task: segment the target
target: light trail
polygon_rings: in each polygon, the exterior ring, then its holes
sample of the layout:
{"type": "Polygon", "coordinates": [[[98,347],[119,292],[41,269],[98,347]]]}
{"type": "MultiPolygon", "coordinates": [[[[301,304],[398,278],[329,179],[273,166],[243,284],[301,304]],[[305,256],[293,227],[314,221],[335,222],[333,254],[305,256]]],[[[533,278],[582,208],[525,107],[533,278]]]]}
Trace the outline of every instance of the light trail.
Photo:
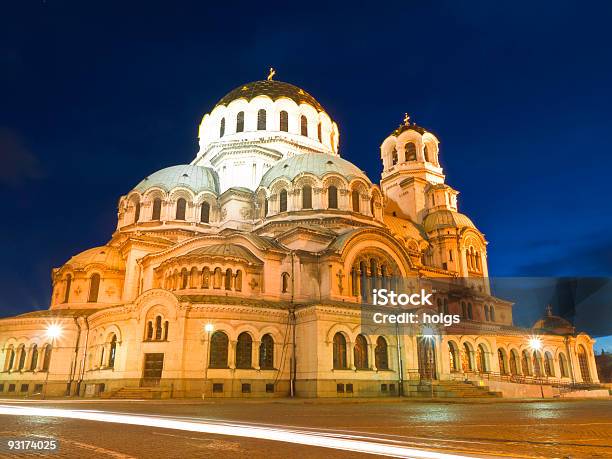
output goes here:
{"type": "Polygon", "coordinates": [[[223,422],[213,422],[205,420],[183,420],[158,416],[111,413],[99,411],[0,405],[0,415],[33,416],[62,418],[125,424],[229,436],[252,438],[272,441],[276,441],[362,453],[414,459],[469,459],[465,456],[421,450],[385,443],[386,439],[380,438],[301,430],[291,430],[272,427],[245,425],[223,422]],[[363,440],[368,437],[369,441],[363,440]]]}

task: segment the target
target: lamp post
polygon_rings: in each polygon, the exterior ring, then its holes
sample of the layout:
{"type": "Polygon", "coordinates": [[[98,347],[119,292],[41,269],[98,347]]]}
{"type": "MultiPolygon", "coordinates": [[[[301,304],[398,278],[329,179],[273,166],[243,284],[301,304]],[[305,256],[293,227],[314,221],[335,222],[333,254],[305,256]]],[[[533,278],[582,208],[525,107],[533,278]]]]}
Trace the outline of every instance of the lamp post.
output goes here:
{"type": "MultiPolygon", "coordinates": [[[[538,358],[538,354],[536,352],[540,351],[542,347],[542,342],[540,338],[536,336],[532,336],[534,337],[529,338],[529,346],[533,352],[537,354],[535,354],[535,360],[539,359],[538,358]]],[[[542,370],[541,366],[543,365],[539,364],[540,370],[540,375],[538,375],[540,383],[541,395],[542,398],[544,398],[543,387],[542,376],[541,374],[542,370]]]]}
{"type": "Polygon", "coordinates": [[[211,335],[214,330],[214,326],[212,323],[209,323],[205,324],[204,329],[207,334],[207,360],[205,364],[205,385],[208,385],[208,369],[210,365],[211,351],[211,335]]]}
{"type": "MultiPolygon", "coordinates": [[[[55,345],[56,339],[60,337],[62,332],[62,327],[58,324],[51,324],[47,326],[46,333],[47,338],[51,338],[51,357],[55,349],[55,345]]],[[[42,395],[42,399],[45,399],[47,390],[49,376],[50,370],[50,358],[49,360],[49,364],[46,370],[44,389],[42,395]]],[[[46,355],[42,356],[45,360],[46,355]]],[[[43,366],[45,364],[44,359],[43,361],[43,366]]],[[[45,354],[46,354],[47,350],[45,350],[45,354]]]]}

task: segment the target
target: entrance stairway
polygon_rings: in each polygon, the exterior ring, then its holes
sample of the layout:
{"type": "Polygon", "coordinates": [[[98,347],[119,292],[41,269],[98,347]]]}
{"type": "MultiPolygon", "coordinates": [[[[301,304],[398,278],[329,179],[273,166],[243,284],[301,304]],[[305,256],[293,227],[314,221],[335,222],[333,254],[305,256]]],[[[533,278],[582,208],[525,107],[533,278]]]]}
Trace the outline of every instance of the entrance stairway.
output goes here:
{"type": "Polygon", "coordinates": [[[501,392],[492,391],[486,386],[480,386],[468,381],[434,381],[433,382],[423,381],[413,383],[409,383],[407,396],[421,398],[431,398],[433,389],[433,398],[498,398],[503,396],[501,392]]]}
{"type": "Polygon", "coordinates": [[[122,399],[164,399],[170,397],[170,390],[154,387],[125,387],[108,392],[104,392],[100,395],[101,398],[122,399]]]}

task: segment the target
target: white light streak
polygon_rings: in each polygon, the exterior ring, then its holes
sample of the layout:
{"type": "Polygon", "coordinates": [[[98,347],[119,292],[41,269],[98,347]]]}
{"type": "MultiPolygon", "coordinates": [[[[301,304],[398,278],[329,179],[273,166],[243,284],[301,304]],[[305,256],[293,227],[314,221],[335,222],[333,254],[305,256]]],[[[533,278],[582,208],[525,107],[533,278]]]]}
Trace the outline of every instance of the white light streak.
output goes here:
{"type": "Polygon", "coordinates": [[[55,408],[46,408],[0,405],[0,415],[10,415],[52,417],[114,423],[170,429],[211,434],[252,438],[343,450],[364,453],[404,458],[425,459],[467,459],[467,456],[427,451],[382,443],[386,440],[380,438],[292,429],[293,430],[262,426],[253,426],[222,422],[213,422],[206,420],[191,421],[167,418],[159,416],[125,414],[88,410],[75,410],[55,408]],[[368,437],[370,441],[360,440],[368,437]]]}

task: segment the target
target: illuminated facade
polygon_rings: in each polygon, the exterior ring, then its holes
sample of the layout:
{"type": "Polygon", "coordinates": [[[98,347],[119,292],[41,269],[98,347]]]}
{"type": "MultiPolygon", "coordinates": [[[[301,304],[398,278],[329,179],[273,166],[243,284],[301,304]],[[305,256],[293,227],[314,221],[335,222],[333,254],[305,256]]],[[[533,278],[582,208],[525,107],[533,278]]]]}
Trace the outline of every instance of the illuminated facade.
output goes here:
{"type": "MultiPolygon", "coordinates": [[[[244,84],[224,96],[199,126],[199,152],[190,164],[175,165],[150,174],[119,200],[117,228],[108,243],[76,255],[53,273],[51,308],[0,320],[0,387],[2,395],[45,392],[50,395],[69,393],[106,396],[213,397],[285,396],[293,390],[297,396],[373,396],[417,393],[420,381],[482,380],[506,396],[526,396],[542,389],[527,380],[535,375],[551,382],[597,382],[592,339],[550,313],[530,331],[512,326],[512,304],[489,295],[486,239],[469,218],[458,211],[457,192],[445,183],[437,136],[407,119],[381,143],[383,171],[380,185],[374,183],[358,167],[339,156],[339,127],[312,96],[291,84],[270,80],[244,84]],[[361,334],[360,305],[370,287],[383,285],[398,277],[414,283],[424,279],[452,279],[468,292],[463,297],[437,295],[436,311],[462,315],[463,321],[451,334],[436,336],[426,345],[421,337],[398,334],[361,334]],[[540,334],[541,350],[529,345],[528,335],[540,334]],[[56,337],[45,334],[50,323],[62,328],[56,337]]],[[[549,383],[547,395],[556,391],[549,383]]]]}

